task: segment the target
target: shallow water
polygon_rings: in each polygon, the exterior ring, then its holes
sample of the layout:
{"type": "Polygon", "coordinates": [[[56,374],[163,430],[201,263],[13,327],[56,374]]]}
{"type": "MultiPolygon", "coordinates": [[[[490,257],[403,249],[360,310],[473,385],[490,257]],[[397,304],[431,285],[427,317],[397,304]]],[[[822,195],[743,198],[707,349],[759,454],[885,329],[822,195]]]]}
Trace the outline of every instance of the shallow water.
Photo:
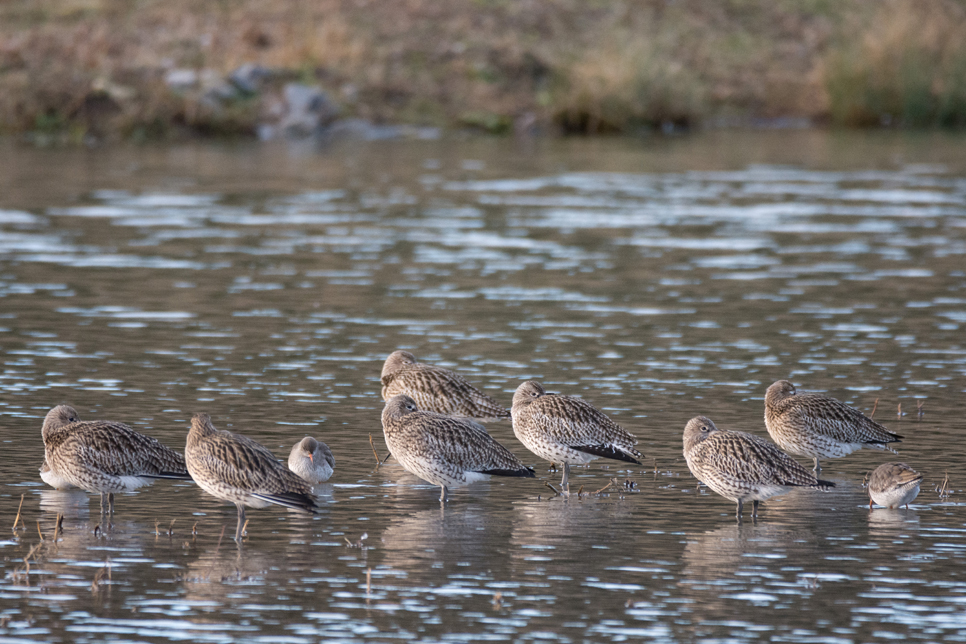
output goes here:
{"type": "Polygon", "coordinates": [[[12,641],[471,641],[777,640],[790,642],[966,639],[966,536],[961,499],[966,368],[966,141],[957,136],[797,132],[721,133],[677,139],[566,141],[459,140],[295,148],[249,145],[67,150],[0,149],[0,441],[0,523],[9,530],[23,494],[24,529],[1,538],[0,637],[12,641]],[[549,390],[586,396],[641,439],[644,467],[598,461],[572,474],[581,496],[564,502],[543,485],[560,477],[516,442],[508,422],[490,424],[490,432],[537,470],[537,480],[497,480],[454,491],[444,509],[435,490],[389,462],[377,468],[368,435],[383,457],[378,377],[383,359],[397,347],[458,371],[507,405],[519,381],[538,378],[549,390]],[[326,441],[336,455],[336,474],[321,492],[324,514],[313,519],[275,508],[250,511],[249,534],[240,548],[231,541],[236,511],[187,483],[164,482],[118,499],[113,525],[102,523],[95,496],[49,489],[39,480],[41,417],[60,401],[74,405],[84,419],[118,419],[181,449],[192,413],[207,411],[218,427],[246,433],[283,456],[305,434],[326,441]],[[735,524],[733,504],[696,485],[681,456],[681,433],[689,417],[704,413],[721,427],[763,434],[764,388],[779,378],[847,400],[905,436],[898,455],[867,450],[824,465],[835,491],[795,493],[764,503],[759,521],[735,524]],[[875,465],[899,457],[926,474],[921,493],[909,510],[870,510],[862,479],[875,465]],[[53,541],[56,516],[63,513],[65,530],[53,541]],[[937,494],[947,471],[949,496],[937,494]]]}

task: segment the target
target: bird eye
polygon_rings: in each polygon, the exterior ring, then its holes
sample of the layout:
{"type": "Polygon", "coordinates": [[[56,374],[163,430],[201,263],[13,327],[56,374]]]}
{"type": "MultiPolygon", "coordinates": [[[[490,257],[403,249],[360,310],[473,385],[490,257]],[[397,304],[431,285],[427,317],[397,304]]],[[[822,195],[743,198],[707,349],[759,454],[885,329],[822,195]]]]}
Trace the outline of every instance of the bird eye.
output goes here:
{"type": "Polygon", "coordinates": [[[701,427],[701,431],[708,431],[708,427],[703,425],[701,427]]]}

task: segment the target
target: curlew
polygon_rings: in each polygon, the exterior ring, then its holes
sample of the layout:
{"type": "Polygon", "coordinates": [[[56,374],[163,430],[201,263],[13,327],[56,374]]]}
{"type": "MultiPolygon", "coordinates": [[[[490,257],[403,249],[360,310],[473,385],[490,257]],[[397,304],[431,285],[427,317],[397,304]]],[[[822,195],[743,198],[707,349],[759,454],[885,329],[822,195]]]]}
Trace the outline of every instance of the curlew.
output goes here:
{"type": "Polygon", "coordinates": [[[111,421],[82,421],[75,410],[67,405],[59,405],[48,411],[43,424],[42,433],[45,449],[45,462],[41,469],[41,478],[53,486],[62,489],[72,486],[100,495],[101,512],[114,513],[114,493],[132,491],[157,479],[172,479],[189,480],[184,458],[155,439],[140,433],[122,423],[111,421]]]}
{"type": "Polygon", "coordinates": [[[861,412],[833,398],[817,394],[798,394],[793,384],[786,380],[780,380],[768,387],[765,397],[765,422],[768,433],[781,448],[789,453],[814,459],[814,471],[821,471],[820,458],[837,458],[845,456],[862,447],[885,449],[888,443],[901,441],[902,436],[891,432],[861,412]]]}
{"type": "Polygon", "coordinates": [[[757,518],[759,501],[786,493],[797,487],[826,490],[835,486],[832,482],[819,480],[800,464],[773,444],[758,436],[742,432],[719,430],[709,418],[699,416],[690,420],[685,427],[683,438],[684,454],[689,469],[693,476],[717,493],[737,504],[736,517],[741,522],[744,501],[753,501],[752,517],[757,518]]]}
{"type": "Polygon", "coordinates": [[[561,486],[563,495],[569,495],[569,473],[571,464],[584,464],[601,457],[637,464],[642,455],[634,446],[638,442],[635,437],[588,402],[576,397],[547,393],[540,384],[534,381],[526,381],[518,387],[513,397],[512,414],[513,429],[516,436],[529,450],[541,458],[556,463],[563,463],[564,468],[561,486]]]}
{"type": "Polygon", "coordinates": [[[381,415],[386,443],[394,458],[409,472],[430,483],[441,487],[440,502],[445,503],[449,488],[462,486],[495,476],[522,477],[533,478],[533,471],[525,466],[507,449],[488,434],[482,426],[468,419],[456,418],[434,412],[421,410],[410,396],[402,394],[392,397],[387,403],[381,415]]]}
{"type": "Polygon", "coordinates": [[[486,422],[510,417],[510,412],[469,383],[460,375],[447,369],[418,362],[413,354],[405,351],[395,351],[385,361],[381,376],[383,400],[387,402],[396,395],[405,394],[415,401],[419,409],[456,417],[464,417],[486,422]]]}
{"type": "Polygon", "coordinates": [[[235,540],[240,541],[245,523],[245,507],[262,508],[275,504],[313,514],[317,508],[310,484],[286,468],[266,447],[244,436],[215,429],[208,414],[198,413],[193,416],[186,443],[185,455],[188,471],[198,486],[213,496],[236,505],[238,512],[235,540]]]}

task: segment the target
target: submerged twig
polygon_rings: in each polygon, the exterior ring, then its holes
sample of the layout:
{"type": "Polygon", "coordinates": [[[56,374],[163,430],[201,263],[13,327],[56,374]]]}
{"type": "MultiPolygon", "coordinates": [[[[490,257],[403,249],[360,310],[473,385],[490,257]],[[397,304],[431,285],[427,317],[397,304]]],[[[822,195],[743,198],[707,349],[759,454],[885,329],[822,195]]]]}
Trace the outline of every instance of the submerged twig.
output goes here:
{"type": "Polygon", "coordinates": [[[41,521],[37,520],[37,528],[41,541],[44,541],[44,537],[41,528],[40,522],[41,521]]]}
{"type": "Polygon", "coordinates": [[[103,580],[106,576],[110,583],[111,579],[110,560],[107,560],[104,567],[103,567],[97,571],[91,585],[91,591],[96,593],[99,589],[99,584],[103,583],[103,580]]]}
{"type": "Polygon", "coordinates": [[[614,484],[616,483],[617,479],[611,479],[604,487],[598,490],[593,493],[594,495],[598,495],[602,492],[609,488],[614,484]]]}
{"type": "Polygon", "coordinates": [[[903,415],[901,402],[898,404],[897,413],[897,418],[901,419],[903,415]]]}
{"type": "Polygon", "coordinates": [[[924,400],[917,400],[917,419],[920,420],[924,417],[924,410],[923,406],[924,404],[924,400]]]}
{"type": "Polygon", "coordinates": [[[55,527],[55,531],[53,540],[56,543],[60,534],[62,531],[62,525],[64,517],[63,513],[58,513],[56,520],[55,527]]]}
{"type": "Polygon", "coordinates": [[[873,419],[878,406],[879,398],[876,398],[874,403],[873,408],[869,416],[870,419],[873,419]]]}
{"type": "Polygon", "coordinates": [[[383,463],[378,456],[377,452],[374,446],[373,438],[371,433],[369,433],[369,443],[372,450],[377,463],[377,467],[383,463]]]}
{"type": "Polygon", "coordinates": [[[940,486],[937,491],[939,495],[940,499],[944,500],[949,497],[950,493],[949,488],[948,490],[949,480],[948,471],[946,471],[944,478],[940,486]]]}
{"type": "Polygon", "coordinates": [[[555,494],[555,496],[561,496],[562,494],[559,490],[552,485],[549,481],[545,481],[545,486],[551,489],[555,494]]]}
{"type": "Polygon", "coordinates": [[[21,520],[21,511],[25,496],[25,494],[22,494],[16,517],[13,526],[14,533],[17,529],[17,525],[21,520]]]}
{"type": "Polygon", "coordinates": [[[223,528],[221,532],[215,552],[215,556],[217,556],[223,538],[226,530],[227,525],[223,525],[223,528]]]}

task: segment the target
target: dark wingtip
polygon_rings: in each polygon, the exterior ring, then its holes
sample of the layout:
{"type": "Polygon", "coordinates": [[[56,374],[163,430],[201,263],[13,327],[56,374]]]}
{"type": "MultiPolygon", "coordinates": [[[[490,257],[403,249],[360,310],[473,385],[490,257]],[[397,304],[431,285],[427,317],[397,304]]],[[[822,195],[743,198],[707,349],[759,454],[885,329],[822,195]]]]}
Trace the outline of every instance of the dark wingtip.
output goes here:
{"type": "Polygon", "coordinates": [[[640,465],[643,464],[633,456],[611,446],[601,445],[594,445],[590,446],[569,446],[574,450],[597,456],[640,465]]]}
{"type": "Polygon", "coordinates": [[[319,514],[319,509],[315,500],[308,494],[294,493],[272,494],[253,494],[252,496],[292,509],[303,511],[310,514],[319,514]]]}
{"type": "Polygon", "coordinates": [[[184,472],[161,472],[149,475],[146,475],[150,478],[181,480],[193,480],[192,476],[186,471],[184,472]]]}
{"type": "Polygon", "coordinates": [[[526,468],[522,469],[513,470],[507,469],[500,469],[480,470],[479,473],[497,476],[511,477],[534,478],[535,474],[533,468],[526,468]]]}
{"type": "Polygon", "coordinates": [[[817,480],[816,486],[826,489],[837,487],[834,482],[823,480],[817,480]]]}

